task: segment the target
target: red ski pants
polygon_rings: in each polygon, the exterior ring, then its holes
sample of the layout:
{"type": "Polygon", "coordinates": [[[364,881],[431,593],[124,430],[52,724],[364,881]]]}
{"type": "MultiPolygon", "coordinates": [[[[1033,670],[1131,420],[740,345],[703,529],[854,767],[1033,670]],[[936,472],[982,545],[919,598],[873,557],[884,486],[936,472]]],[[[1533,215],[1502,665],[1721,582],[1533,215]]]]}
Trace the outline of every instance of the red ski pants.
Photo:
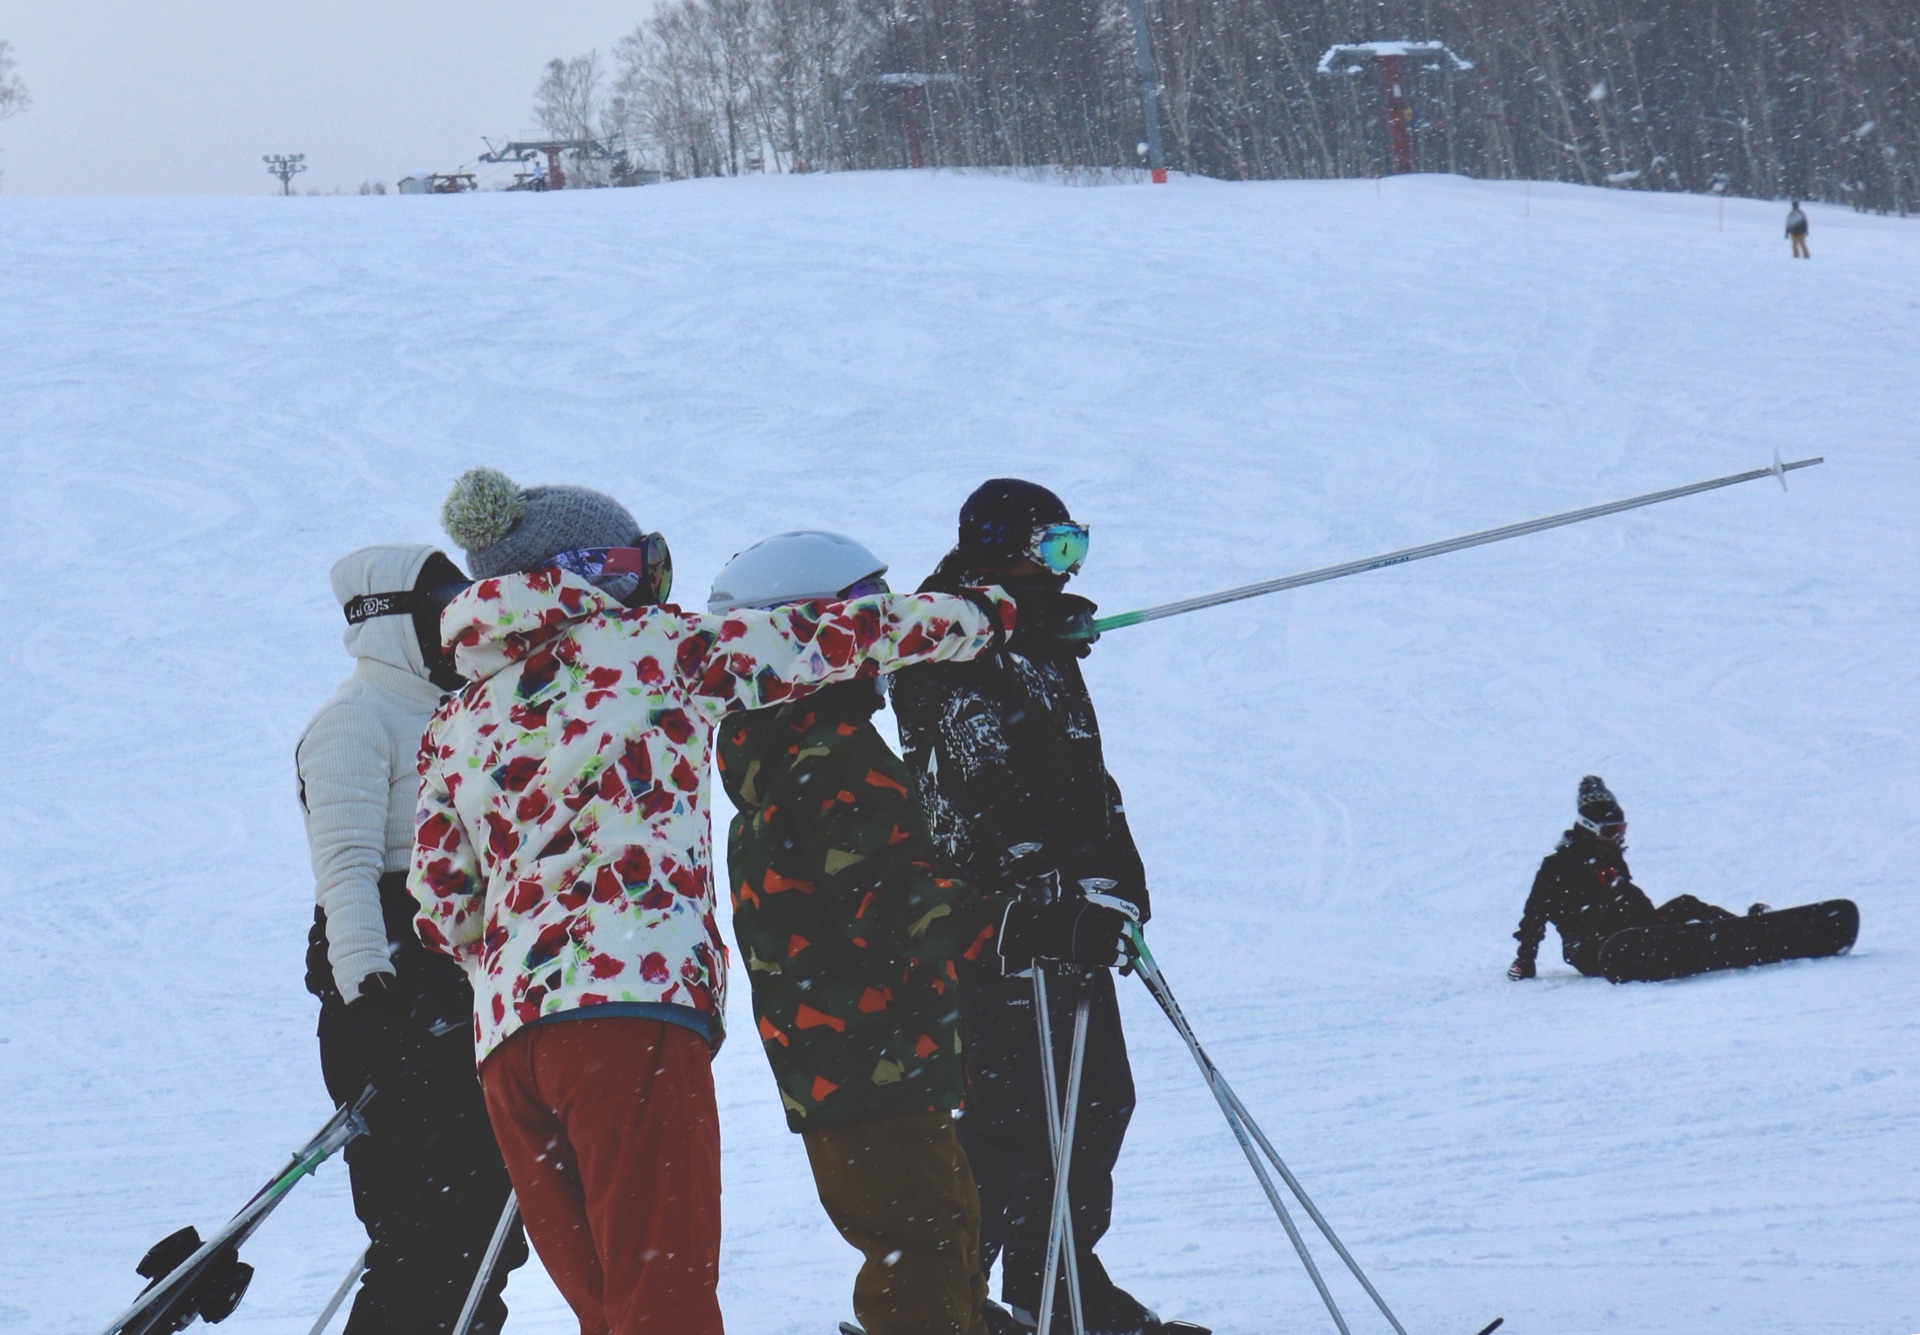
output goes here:
{"type": "Polygon", "coordinates": [[[522,1211],[527,1233],[554,1283],[579,1317],[582,1335],[723,1335],[717,1296],[721,1192],[719,1127],[708,1044],[690,1029],[642,1018],[618,1017],[543,1024],[518,1031],[487,1058],[480,1072],[489,1116],[522,1211]]]}

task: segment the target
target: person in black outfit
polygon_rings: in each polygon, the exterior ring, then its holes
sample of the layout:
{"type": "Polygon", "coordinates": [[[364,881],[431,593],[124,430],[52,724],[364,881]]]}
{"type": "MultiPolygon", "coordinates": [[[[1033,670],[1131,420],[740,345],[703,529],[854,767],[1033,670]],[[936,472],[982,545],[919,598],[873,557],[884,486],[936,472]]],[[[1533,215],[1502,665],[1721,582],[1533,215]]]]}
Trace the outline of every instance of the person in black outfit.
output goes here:
{"type": "MultiPolygon", "coordinates": [[[[407,889],[418,786],[417,755],[423,731],[442,697],[462,684],[439,643],[438,614],[448,590],[464,587],[464,576],[443,553],[417,544],[386,544],[357,550],[335,565],[331,579],[348,621],[344,639],[356,667],[311,721],[295,750],[299,792],[313,859],[316,904],[306,960],[306,984],[321,1003],[317,1029],[322,1079],[335,1104],[355,1101],[370,1082],[376,1094],[364,1110],[368,1131],[344,1148],[355,1208],[369,1235],[366,1268],[347,1323],[346,1335],[446,1335],[456,1322],[511,1189],[473,1066],[471,986],[455,960],[425,950],[414,928],[418,906],[407,889]]],[[[516,1224],[470,1328],[479,1335],[498,1333],[508,1316],[502,1293],[510,1271],[528,1257],[524,1235],[516,1224]]]]}
{"type": "MultiPolygon", "coordinates": [[[[1006,645],[971,662],[922,666],[894,674],[892,692],[908,767],[940,853],[1000,911],[995,952],[982,950],[960,977],[968,1101],[958,1129],[980,1191],[983,1272],[1001,1259],[1003,1299],[1027,1329],[1036,1326],[1054,1188],[1030,968],[1035,958],[1070,962],[1048,964],[1056,1065],[1064,1085],[1075,1009],[1082,996],[1091,1002],[1082,1092],[1068,1185],[1088,1335],[1136,1335],[1163,1329],[1157,1317],[1113,1282],[1093,1251],[1112,1219],[1112,1176],[1136,1098],[1111,971],[1127,921],[1118,911],[1087,902],[1088,892],[1125,900],[1143,922],[1150,911],[1146,878],[1116,786],[1104,763],[1099,727],[1079,664],[1090,645],[1092,604],[1063,590],[1085,555],[1086,533],[1054,493],[1030,482],[996,478],[972,493],[961,512],[958,544],[921,588],[948,592],[991,581],[1007,589],[1017,604],[1017,627],[1006,645]]],[[[1056,1329],[1067,1329],[1065,1288],[1056,1299],[1056,1329]]]]}
{"type": "MultiPolygon", "coordinates": [[[[1621,930],[1658,924],[1724,920],[1737,915],[1689,895],[1679,896],[1656,908],[1648,895],[1633,882],[1624,855],[1625,813],[1599,776],[1588,775],[1580,780],[1576,821],[1538,869],[1516,936],[1520,948],[1507,976],[1515,981],[1535,978],[1537,953],[1549,922],[1559,930],[1564,960],[1585,976],[1600,976],[1600,954],[1608,937],[1621,930]]],[[[1764,912],[1767,906],[1757,903],[1748,912],[1764,912]]]]}

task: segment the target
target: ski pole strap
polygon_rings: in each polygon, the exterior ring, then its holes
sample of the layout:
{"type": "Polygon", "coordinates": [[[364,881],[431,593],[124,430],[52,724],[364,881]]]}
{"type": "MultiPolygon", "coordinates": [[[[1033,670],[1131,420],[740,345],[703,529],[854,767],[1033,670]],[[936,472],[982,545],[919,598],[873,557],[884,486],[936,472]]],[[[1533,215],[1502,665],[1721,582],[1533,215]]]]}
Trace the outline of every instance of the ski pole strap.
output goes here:
{"type": "Polygon", "coordinates": [[[1824,456],[1783,463],[1777,457],[1771,466],[1503,526],[1278,578],[1096,619],[1092,624],[1092,633],[1097,634],[1241,600],[1279,592],[1578,523],[1766,477],[1775,477],[1785,486],[1785,473],[1822,464],[1824,456]]]}

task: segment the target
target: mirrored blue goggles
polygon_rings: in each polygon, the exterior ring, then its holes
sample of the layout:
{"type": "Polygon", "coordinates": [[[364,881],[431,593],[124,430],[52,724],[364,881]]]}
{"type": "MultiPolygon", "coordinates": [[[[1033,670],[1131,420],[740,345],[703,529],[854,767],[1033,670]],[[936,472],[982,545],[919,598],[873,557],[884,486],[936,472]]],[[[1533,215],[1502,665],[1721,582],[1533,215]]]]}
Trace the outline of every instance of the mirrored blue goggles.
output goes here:
{"type": "Polygon", "coordinates": [[[1056,575],[1073,575],[1081,569],[1089,549],[1089,527],[1082,524],[1068,521],[1040,526],[1032,534],[1028,555],[1056,575]]]}
{"type": "Polygon", "coordinates": [[[671,555],[665,538],[659,532],[638,535],[631,546],[582,548],[556,553],[551,563],[589,580],[626,575],[635,577],[639,588],[649,595],[648,601],[657,604],[666,602],[671,594],[673,577],[671,555]]]}

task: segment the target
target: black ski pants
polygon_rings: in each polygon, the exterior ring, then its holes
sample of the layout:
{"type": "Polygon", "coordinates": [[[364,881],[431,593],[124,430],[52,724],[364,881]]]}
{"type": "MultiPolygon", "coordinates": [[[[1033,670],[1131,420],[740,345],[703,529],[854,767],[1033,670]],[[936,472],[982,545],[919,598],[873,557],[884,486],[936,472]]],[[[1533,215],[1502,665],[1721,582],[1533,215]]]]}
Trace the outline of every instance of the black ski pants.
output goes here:
{"type": "MultiPolygon", "coordinates": [[[[962,981],[963,1039],[968,1083],[966,1109],[957,1126],[981,1199],[981,1265],[983,1274],[1000,1258],[1002,1301],[1031,1314],[1038,1312],[1052,1206],[1053,1173],[1031,976],[1005,977],[996,962],[973,967],[962,981]]],[[[1091,1002],[1083,1079],[1069,1178],[1069,1193],[1083,1299],[1092,1326],[1103,1313],[1133,1310],[1132,1300],[1116,1289],[1093,1250],[1111,1223],[1114,1169],[1136,1100],[1112,974],[1104,968],[1081,973],[1068,966],[1049,972],[1049,999],[1057,1078],[1064,1098],[1076,1005],[1083,995],[1091,1002]]],[[[1065,1285],[1057,1289],[1055,1311],[1066,1312],[1065,1285]]]]}
{"type": "MultiPolygon", "coordinates": [[[[458,975],[425,985],[400,1031],[392,1078],[377,1082],[378,1092],[365,1111],[369,1131],[345,1147],[355,1209],[370,1237],[367,1266],[346,1327],[347,1335],[446,1335],[460,1313],[511,1188],[490,1125],[473,1063],[471,991],[458,975]]],[[[369,1080],[369,1054],[359,1049],[337,997],[322,1004],[318,1033],[324,1082],[336,1103],[357,1099],[369,1080]]],[[[501,1295],[510,1272],[528,1257],[524,1235],[516,1223],[471,1329],[478,1335],[496,1335],[508,1314],[501,1295]]],[[[451,960],[427,960],[427,969],[439,976],[451,960]]]]}
{"type": "MultiPolygon", "coordinates": [[[[1689,895],[1681,895],[1667,901],[1656,910],[1653,922],[1638,924],[1644,926],[1727,920],[1738,916],[1732,912],[1689,895]]],[[[1563,957],[1584,976],[1594,977],[1602,976],[1601,957],[1605,945],[1612,933],[1606,932],[1563,942],[1563,957]]]]}

